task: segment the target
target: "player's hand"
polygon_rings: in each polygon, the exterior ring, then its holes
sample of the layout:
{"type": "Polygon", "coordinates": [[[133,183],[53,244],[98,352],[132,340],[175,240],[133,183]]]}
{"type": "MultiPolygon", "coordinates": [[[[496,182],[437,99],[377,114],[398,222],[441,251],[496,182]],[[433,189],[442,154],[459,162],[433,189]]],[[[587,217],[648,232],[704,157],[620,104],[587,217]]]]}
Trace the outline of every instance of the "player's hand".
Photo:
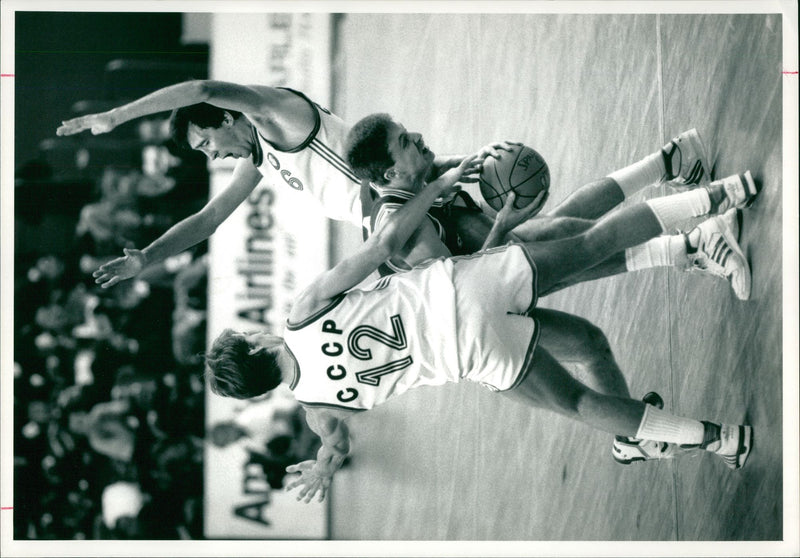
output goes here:
{"type": "Polygon", "coordinates": [[[473,183],[478,182],[480,173],[483,169],[483,166],[487,157],[499,158],[502,151],[509,151],[513,150],[514,146],[519,146],[524,145],[520,142],[506,141],[491,143],[481,148],[475,155],[476,159],[475,172],[468,176],[462,177],[461,182],[465,183],[469,182],[473,183]]]}
{"type": "Polygon", "coordinates": [[[301,487],[296,498],[299,501],[311,502],[316,495],[318,495],[318,501],[322,502],[325,498],[330,487],[334,470],[330,471],[320,466],[316,460],[308,460],[297,464],[289,466],[285,469],[289,473],[300,473],[300,477],[286,485],[285,491],[290,491],[296,488],[301,487]]]}
{"type": "Polygon", "coordinates": [[[101,113],[86,115],[63,121],[61,127],[60,125],[55,133],[59,136],[64,136],[77,134],[85,130],[91,130],[92,134],[96,135],[109,132],[118,125],[111,111],[101,113]]]}
{"type": "Polygon", "coordinates": [[[145,255],[139,250],[126,248],[124,250],[124,256],[114,259],[99,267],[93,274],[96,283],[103,288],[108,288],[118,283],[123,280],[131,278],[138,274],[145,267],[145,255]]]}
{"type": "Polygon", "coordinates": [[[484,162],[487,157],[499,158],[501,154],[500,151],[512,151],[514,147],[524,145],[520,142],[510,141],[502,141],[498,142],[494,142],[487,145],[480,149],[476,154],[481,164],[484,162]]]}
{"type": "Polygon", "coordinates": [[[532,202],[524,207],[519,209],[514,206],[516,196],[514,191],[510,192],[503,206],[495,218],[496,222],[506,231],[510,231],[522,223],[533,217],[540,212],[544,205],[549,194],[549,190],[542,190],[533,200],[532,202]]]}
{"type": "Polygon", "coordinates": [[[455,183],[463,181],[463,177],[477,172],[477,155],[472,155],[464,158],[459,165],[447,171],[434,181],[429,184],[429,187],[439,188],[440,192],[439,197],[446,199],[456,194],[462,188],[455,183]]]}

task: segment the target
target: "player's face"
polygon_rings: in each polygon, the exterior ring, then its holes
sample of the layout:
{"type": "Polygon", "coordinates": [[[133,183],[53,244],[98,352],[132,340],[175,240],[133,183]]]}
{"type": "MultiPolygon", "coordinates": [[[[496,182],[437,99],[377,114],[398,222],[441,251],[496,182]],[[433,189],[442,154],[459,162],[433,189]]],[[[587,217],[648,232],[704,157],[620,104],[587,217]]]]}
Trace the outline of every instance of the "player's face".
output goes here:
{"type": "Polygon", "coordinates": [[[249,134],[241,129],[244,124],[237,124],[235,120],[226,113],[226,118],[219,127],[202,128],[193,123],[189,123],[187,131],[187,141],[192,149],[203,152],[211,160],[233,157],[237,159],[251,156],[253,147],[249,138],[249,134]]]}
{"type": "Polygon", "coordinates": [[[424,178],[431,166],[435,155],[425,144],[421,134],[414,132],[409,132],[401,124],[392,122],[387,129],[387,144],[388,150],[395,163],[392,168],[399,177],[409,179],[413,182],[424,178]]]}

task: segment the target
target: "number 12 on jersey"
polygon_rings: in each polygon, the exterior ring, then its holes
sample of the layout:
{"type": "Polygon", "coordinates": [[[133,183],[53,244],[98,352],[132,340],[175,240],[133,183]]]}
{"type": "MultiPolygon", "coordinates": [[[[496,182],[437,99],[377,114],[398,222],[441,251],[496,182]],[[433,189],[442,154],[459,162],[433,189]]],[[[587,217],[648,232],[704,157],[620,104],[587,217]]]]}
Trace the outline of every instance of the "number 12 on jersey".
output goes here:
{"type": "MultiPolygon", "coordinates": [[[[360,342],[363,338],[372,339],[392,349],[402,350],[407,348],[407,340],[402,320],[399,315],[395,315],[390,318],[392,330],[390,334],[369,325],[362,325],[353,329],[348,337],[347,346],[351,355],[360,360],[372,360],[372,350],[362,347],[360,342]]],[[[399,371],[409,366],[414,362],[410,355],[401,359],[392,361],[379,366],[355,373],[358,382],[367,385],[378,386],[382,376],[399,371]]]]}

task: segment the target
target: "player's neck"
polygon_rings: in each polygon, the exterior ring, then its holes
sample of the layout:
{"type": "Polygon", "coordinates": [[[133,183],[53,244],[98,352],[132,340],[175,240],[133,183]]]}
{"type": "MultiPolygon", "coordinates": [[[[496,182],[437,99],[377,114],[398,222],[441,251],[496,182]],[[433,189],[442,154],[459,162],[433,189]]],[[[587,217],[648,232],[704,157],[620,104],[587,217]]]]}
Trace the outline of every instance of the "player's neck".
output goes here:
{"type": "Polygon", "coordinates": [[[281,371],[282,383],[289,385],[291,384],[295,377],[295,371],[299,366],[294,356],[285,343],[281,346],[280,351],[277,355],[278,364],[281,371]]]}
{"type": "Polygon", "coordinates": [[[388,186],[392,189],[405,191],[415,193],[420,191],[423,187],[425,183],[422,177],[414,177],[407,175],[405,175],[391,180],[388,186]]]}

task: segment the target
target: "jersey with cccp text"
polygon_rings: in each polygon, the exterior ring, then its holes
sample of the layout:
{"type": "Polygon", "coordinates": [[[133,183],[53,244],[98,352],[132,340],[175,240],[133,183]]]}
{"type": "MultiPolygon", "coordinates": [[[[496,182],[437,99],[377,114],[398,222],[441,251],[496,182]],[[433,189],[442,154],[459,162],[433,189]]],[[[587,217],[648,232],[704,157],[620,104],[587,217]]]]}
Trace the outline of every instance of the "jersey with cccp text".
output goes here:
{"type": "Polygon", "coordinates": [[[296,399],[304,405],[366,410],[414,387],[466,380],[478,383],[493,391],[511,390],[523,381],[529,371],[539,334],[539,326],[532,314],[537,301],[537,271],[528,251],[522,245],[510,244],[466,256],[433,259],[411,270],[384,277],[365,287],[352,290],[335,298],[324,308],[297,324],[287,323],[284,339],[297,364],[290,385],[296,399]]]}
{"type": "Polygon", "coordinates": [[[414,387],[425,385],[438,385],[459,380],[459,366],[456,343],[455,298],[451,277],[452,263],[441,258],[411,272],[382,278],[361,289],[355,289],[337,297],[325,308],[297,324],[288,323],[284,335],[285,342],[298,364],[290,387],[299,402],[310,407],[323,406],[360,410],[366,410],[414,387]]]}

